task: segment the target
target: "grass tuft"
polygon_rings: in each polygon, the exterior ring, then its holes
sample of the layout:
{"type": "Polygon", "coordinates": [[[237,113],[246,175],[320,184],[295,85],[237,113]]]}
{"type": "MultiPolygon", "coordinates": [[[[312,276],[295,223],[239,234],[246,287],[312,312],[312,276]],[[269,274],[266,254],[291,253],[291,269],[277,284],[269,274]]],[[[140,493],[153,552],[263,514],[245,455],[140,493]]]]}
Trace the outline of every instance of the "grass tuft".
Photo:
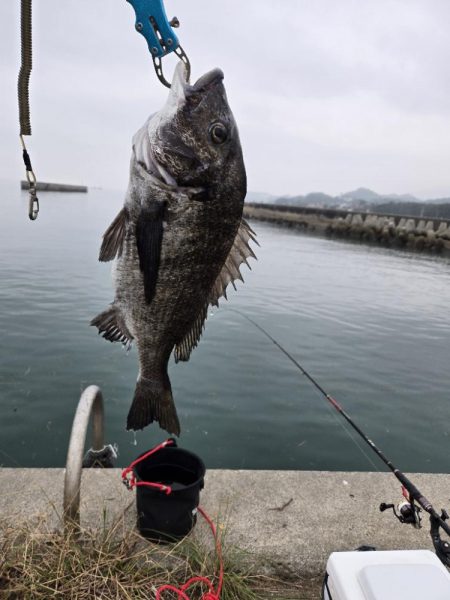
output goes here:
{"type": "MultiPolygon", "coordinates": [[[[24,526],[19,530],[6,527],[0,528],[0,598],[7,600],[46,600],[50,598],[69,600],[145,600],[153,599],[158,587],[167,584],[179,586],[191,577],[198,575],[210,578],[216,587],[219,568],[216,555],[211,546],[211,540],[200,541],[197,536],[189,536],[177,544],[167,545],[158,545],[150,543],[134,531],[127,530],[122,520],[109,527],[105,526],[99,531],[74,530],[65,533],[45,531],[42,526],[33,528],[24,526]]],[[[255,565],[247,553],[230,546],[222,539],[225,574],[221,600],[295,599],[318,598],[318,594],[306,595],[301,585],[283,585],[275,580],[255,574],[255,565]]],[[[199,586],[190,590],[191,600],[200,600],[206,589],[199,586]]],[[[163,599],[176,600],[176,594],[167,593],[163,599]]]]}

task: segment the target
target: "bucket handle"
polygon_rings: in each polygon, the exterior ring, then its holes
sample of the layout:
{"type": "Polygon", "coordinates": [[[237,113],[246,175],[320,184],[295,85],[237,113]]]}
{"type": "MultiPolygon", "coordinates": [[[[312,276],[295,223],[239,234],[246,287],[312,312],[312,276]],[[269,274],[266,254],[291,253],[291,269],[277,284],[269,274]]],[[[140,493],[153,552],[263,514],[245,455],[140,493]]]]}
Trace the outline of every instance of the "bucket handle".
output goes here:
{"type": "Polygon", "coordinates": [[[122,472],[122,481],[129,491],[136,487],[151,487],[169,495],[173,492],[171,486],[151,482],[137,481],[134,472],[134,467],[138,464],[158,451],[168,446],[177,447],[176,439],[170,438],[152,449],[135,460],[126,468],[122,472]]]}

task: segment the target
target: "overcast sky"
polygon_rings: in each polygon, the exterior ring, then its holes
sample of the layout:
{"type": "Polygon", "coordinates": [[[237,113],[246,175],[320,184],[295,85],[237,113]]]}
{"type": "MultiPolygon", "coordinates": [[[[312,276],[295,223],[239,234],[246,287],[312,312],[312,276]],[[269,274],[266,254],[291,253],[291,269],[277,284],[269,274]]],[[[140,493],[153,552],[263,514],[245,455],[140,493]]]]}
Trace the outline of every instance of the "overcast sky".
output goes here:
{"type": "MultiPolygon", "coordinates": [[[[450,0],[166,0],[167,14],[180,18],[179,38],[191,61],[195,78],[217,65],[223,69],[229,100],[239,126],[249,180],[249,189],[277,194],[293,194],[322,191],[335,195],[364,185],[381,193],[411,193],[424,198],[450,196],[450,0]]],[[[31,80],[31,104],[33,135],[29,143],[35,171],[40,179],[121,189],[126,187],[132,135],[150,114],[162,106],[168,91],[157,81],[145,41],[134,29],[134,10],[125,0],[34,0],[34,62],[31,80]]],[[[2,0],[0,7],[0,179],[18,179],[24,176],[18,143],[18,120],[16,82],[20,59],[18,0],[2,0]]],[[[170,59],[165,63],[168,73],[174,66],[170,59]]]]}

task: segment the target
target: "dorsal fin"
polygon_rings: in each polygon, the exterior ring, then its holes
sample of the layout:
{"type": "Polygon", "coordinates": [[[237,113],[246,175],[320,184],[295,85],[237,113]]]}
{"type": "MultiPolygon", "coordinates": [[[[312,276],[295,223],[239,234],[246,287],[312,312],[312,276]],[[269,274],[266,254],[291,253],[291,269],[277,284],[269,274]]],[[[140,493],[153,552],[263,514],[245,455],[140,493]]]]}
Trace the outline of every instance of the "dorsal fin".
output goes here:
{"type": "Polygon", "coordinates": [[[255,233],[244,219],[242,219],[232,247],[219,275],[216,280],[212,288],[206,304],[201,310],[188,332],[180,342],[175,347],[175,362],[188,360],[193,349],[197,346],[203,331],[204,325],[207,315],[208,308],[210,304],[217,306],[220,297],[226,297],[226,288],[230,282],[237,289],[234,282],[238,279],[243,280],[240,270],[240,266],[245,262],[250,269],[247,259],[250,257],[257,258],[248,244],[251,240],[258,244],[255,233]]]}
{"type": "Polygon", "coordinates": [[[192,350],[197,346],[204,328],[204,323],[207,317],[208,303],[202,309],[189,330],[180,343],[175,346],[175,362],[184,361],[188,361],[192,350]]]}
{"type": "Polygon", "coordinates": [[[242,219],[232,247],[223,267],[212,288],[209,298],[209,303],[215,306],[219,306],[219,299],[222,297],[227,298],[226,293],[227,286],[231,283],[236,290],[234,281],[239,280],[244,281],[240,272],[240,266],[244,263],[251,269],[247,259],[251,257],[257,259],[249,244],[252,241],[259,245],[256,239],[256,234],[244,219],[242,219]]]}

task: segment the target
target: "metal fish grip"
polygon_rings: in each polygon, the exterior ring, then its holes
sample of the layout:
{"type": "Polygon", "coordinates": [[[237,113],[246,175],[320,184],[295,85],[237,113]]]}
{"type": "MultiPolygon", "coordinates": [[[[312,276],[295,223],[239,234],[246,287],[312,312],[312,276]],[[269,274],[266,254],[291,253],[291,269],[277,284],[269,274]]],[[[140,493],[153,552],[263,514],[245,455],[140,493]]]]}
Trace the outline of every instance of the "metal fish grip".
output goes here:
{"type": "Polygon", "coordinates": [[[170,88],[170,84],[166,79],[163,73],[162,62],[163,57],[173,52],[183,61],[186,66],[188,80],[190,75],[190,63],[186,54],[180,44],[177,36],[173,29],[179,27],[179,20],[175,17],[169,22],[163,4],[163,0],[127,0],[134,8],[136,15],[135,29],[143,35],[147,42],[157,76],[163,85],[170,88]]]}

